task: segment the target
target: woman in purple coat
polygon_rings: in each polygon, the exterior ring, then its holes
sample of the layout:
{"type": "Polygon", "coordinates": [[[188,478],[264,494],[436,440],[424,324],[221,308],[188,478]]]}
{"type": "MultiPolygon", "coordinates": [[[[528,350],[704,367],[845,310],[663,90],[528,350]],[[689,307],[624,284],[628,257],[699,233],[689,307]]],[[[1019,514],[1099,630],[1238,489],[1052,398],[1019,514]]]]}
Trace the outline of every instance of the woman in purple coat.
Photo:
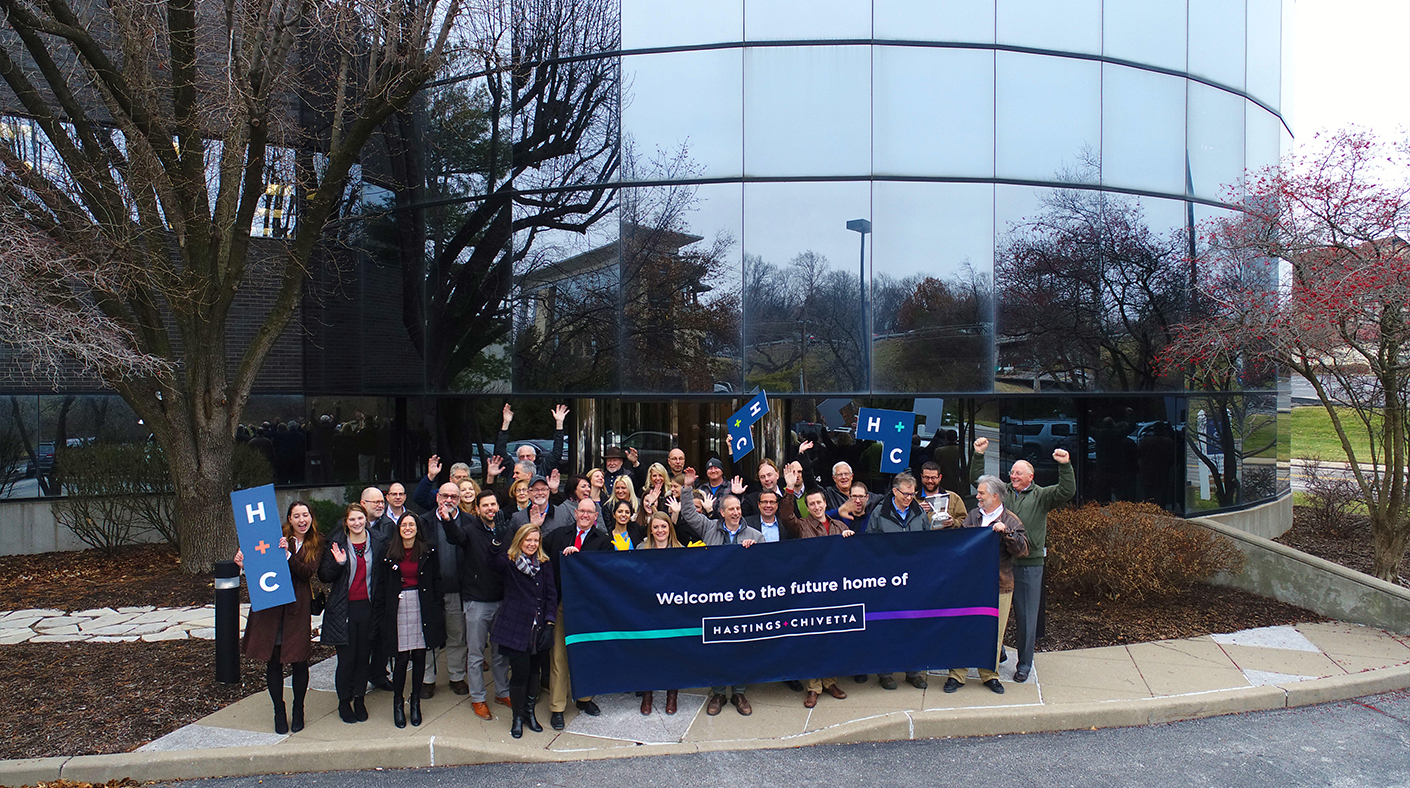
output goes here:
{"type": "Polygon", "coordinates": [[[511,671],[509,688],[513,712],[510,735],[519,739],[525,726],[537,733],[543,730],[535,715],[536,692],[552,651],[552,632],[557,610],[557,594],[552,572],[546,563],[549,559],[541,545],[541,533],[538,525],[529,523],[520,527],[514,537],[507,553],[496,553],[493,557],[494,566],[503,575],[504,597],[489,638],[508,660],[511,671]],[[535,697],[528,696],[529,688],[535,689],[535,697]]]}
{"type": "MultiPolygon", "coordinates": [[[[273,702],[275,733],[299,732],[304,726],[304,702],[309,680],[309,660],[311,652],[311,580],[319,565],[323,543],[309,506],[301,501],[295,501],[288,508],[278,548],[285,551],[293,580],[295,602],[250,612],[242,640],[242,653],[249,658],[265,662],[267,688],[273,702]],[[293,666],[293,698],[292,721],[288,718],[283,696],[283,667],[286,663],[293,666]]],[[[243,569],[243,551],[237,551],[233,561],[243,569]]]]}

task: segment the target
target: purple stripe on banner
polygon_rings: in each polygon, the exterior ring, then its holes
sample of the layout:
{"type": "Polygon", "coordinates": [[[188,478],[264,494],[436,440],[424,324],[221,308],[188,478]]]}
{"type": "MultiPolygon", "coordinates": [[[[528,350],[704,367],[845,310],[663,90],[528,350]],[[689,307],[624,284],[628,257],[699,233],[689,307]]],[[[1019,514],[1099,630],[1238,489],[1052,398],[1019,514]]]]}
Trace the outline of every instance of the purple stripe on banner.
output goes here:
{"type": "Polygon", "coordinates": [[[935,617],[988,616],[998,617],[1000,611],[995,607],[969,607],[959,608],[874,612],[868,612],[866,618],[870,620],[905,619],[931,618],[935,617]]]}

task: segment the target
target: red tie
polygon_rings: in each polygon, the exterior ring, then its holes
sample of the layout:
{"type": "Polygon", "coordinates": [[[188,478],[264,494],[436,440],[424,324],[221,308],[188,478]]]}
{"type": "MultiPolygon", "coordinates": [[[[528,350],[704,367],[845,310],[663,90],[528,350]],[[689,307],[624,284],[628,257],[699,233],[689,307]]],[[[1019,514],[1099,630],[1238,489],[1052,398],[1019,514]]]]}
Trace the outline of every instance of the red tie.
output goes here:
{"type": "Polygon", "coordinates": [[[575,539],[575,548],[581,551],[584,532],[583,530],[578,530],[575,539]]]}

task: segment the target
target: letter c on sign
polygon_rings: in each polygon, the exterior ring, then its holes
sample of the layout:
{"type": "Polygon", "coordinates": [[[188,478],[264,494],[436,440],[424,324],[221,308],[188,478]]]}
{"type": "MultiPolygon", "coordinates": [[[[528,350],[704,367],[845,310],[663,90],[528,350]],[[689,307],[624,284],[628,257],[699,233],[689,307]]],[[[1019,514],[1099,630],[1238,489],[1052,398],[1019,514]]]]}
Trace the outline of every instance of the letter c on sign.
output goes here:
{"type": "Polygon", "coordinates": [[[891,450],[889,454],[890,460],[893,463],[901,463],[900,456],[903,448],[897,447],[891,450]]]}
{"type": "Polygon", "coordinates": [[[267,592],[273,592],[279,590],[279,584],[269,582],[277,575],[273,571],[264,573],[260,576],[258,584],[261,589],[267,592]]]}
{"type": "Polygon", "coordinates": [[[736,442],[735,446],[736,450],[743,449],[746,444],[747,444],[748,440],[747,436],[741,436],[736,442]]]}

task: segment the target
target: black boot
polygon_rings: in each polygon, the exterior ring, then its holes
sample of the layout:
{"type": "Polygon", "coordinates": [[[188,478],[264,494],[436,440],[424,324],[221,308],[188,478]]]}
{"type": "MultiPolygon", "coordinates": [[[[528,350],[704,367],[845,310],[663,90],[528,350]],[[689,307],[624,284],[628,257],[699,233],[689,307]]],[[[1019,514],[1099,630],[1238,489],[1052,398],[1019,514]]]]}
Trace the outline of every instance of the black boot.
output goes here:
{"type": "Polygon", "coordinates": [[[304,712],[305,698],[309,681],[308,663],[295,663],[293,670],[293,701],[292,714],[290,722],[290,731],[296,733],[304,729],[304,712]]]}
{"type": "Polygon", "coordinates": [[[356,716],[352,706],[351,699],[347,700],[340,700],[339,705],[339,715],[343,722],[348,723],[353,723],[357,722],[356,716]]]}
{"type": "Polygon", "coordinates": [[[533,732],[537,733],[541,733],[543,729],[542,725],[537,721],[535,713],[535,707],[532,705],[526,705],[522,714],[523,725],[533,732]]]}
{"type": "Polygon", "coordinates": [[[393,704],[393,717],[394,725],[398,728],[405,728],[407,724],[407,720],[404,705],[404,697],[400,694],[395,694],[393,704]]]}
{"type": "Polygon", "coordinates": [[[420,703],[419,694],[413,693],[410,700],[410,706],[409,719],[412,726],[420,726],[423,720],[420,703]]]}
{"type": "Polygon", "coordinates": [[[370,718],[366,709],[363,696],[359,695],[353,698],[353,709],[357,722],[367,721],[370,718]]]}
{"type": "Polygon", "coordinates": [[[291,732],[296,733],[301,731],[304,727],[304,703],[302,697],[296,697],[293,703],[292,714],[289,728],[291,732]]]}
{"type": "Polygon", "coordinates": [[[511,736],[517,739],[522,737],[523,733],[523,720],[522,716],[515,714],[511,724],[511,736]]]}
{"type": "Polygon", "coordinates": [[[286,709],[285,705],[282,701],[274,704],[274,729],[277,734],[288,734],[290,729],[286,714],[286,709]]]}

